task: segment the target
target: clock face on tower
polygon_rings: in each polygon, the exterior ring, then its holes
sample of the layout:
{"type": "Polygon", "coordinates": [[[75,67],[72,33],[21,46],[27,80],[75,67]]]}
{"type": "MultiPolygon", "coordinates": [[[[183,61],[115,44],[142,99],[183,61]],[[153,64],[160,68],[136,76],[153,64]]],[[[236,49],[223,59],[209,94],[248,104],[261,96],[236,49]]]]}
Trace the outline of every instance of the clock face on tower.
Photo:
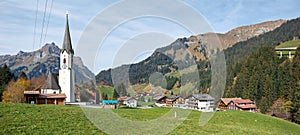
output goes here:
{"type": "Polygon", "coordinates": [[[63,64],[65,65],[62,65],[62,68],[65,69],[67,68],[67,65],[63,64]]]}

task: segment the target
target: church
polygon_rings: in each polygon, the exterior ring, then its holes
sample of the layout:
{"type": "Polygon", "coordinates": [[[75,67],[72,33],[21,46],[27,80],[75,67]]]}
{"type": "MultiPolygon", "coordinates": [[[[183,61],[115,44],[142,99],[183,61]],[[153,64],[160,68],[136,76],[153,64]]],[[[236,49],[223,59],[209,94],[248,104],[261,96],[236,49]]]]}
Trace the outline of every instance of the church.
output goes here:
{"type": "Polygon", "coordinates": [[[74,51],[72,47],[71,38],[69,29],[68,14],[66,14],[66,26],[65,30],[63,43],[62,47],[60,51],[60,59],[59,76],[56,75],[52,73],[48,73],[47,79],[45,84],[40,87],[39,89],[31,91],[24,91],[25,103],[34,104],[66,104],[75,102],[75,73],[74,69],[73,62],[74,51]]]}

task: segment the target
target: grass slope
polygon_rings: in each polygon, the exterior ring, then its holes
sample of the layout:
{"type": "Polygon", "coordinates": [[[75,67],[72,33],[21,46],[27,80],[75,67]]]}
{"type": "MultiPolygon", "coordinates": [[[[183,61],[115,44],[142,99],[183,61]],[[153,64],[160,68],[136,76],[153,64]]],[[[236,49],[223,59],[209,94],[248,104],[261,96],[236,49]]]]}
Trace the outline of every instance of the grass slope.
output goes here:
{"type": "Polygon", "coordinates": [[[37,105],[21,104],[1,103],[0,101],[0,135],[9,134],[39,134],[37,135],[46,134],[104,134],[95,127],[85,116],[80,107],[67,106],[55,105],[37,105]]]}
{"type": "MultiPolygon", "coordinates": [[[[105,134],[97,129],[85,116],[80,107],[68,106],[44,105],[13,104],[6,103],[0,103],[0,134],[105,134]]],[[[286,121],[267,116],[260,114],[236,111],[216,112],[214,116],[209,123],[199,128],[199,119],[202,113],[197,111],[192,111],[186,120],[179,126],[168,134],[243,134],[300,134],[300,126],[286,121]]],[[[143,121],[154,119],[161,116],[170,110],[167,108],[155,108],[151,109],[123,109],[113,110],[119,115],[127,119],[143,121]]]]}
{"type": "Polygon", "coordinates": [[[275,47],[278,48],[283,48],[296,47],[300,47],[300,40],[292,40],[290,41],[284,42],[277,46],[275,47]]]}
{"type": "Polygon", "coordinates": [[[113,96],[114,90],[114,88],[110,86],[100,86],[96,88],[98,89],[100,93],[104,93],[105,94],[110,98],[114,97],[113,96]]]}

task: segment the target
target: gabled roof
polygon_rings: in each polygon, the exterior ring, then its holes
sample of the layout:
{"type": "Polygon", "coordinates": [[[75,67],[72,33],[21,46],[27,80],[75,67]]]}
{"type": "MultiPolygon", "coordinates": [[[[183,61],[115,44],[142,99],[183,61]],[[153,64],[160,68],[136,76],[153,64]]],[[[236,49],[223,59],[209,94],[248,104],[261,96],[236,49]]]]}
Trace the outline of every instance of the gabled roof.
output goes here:
{"type": "Polygon", "coordinates": [[[214,100],[214,98],[207,94],[193,94],[192,96],[198,100],[205,100],[210,101],[214,100]]]}
{"type": "Polygon", "coordinates": [[[134,98],[130,97],[119,97],[118,100],[121,101],[127,101],[132,99],[136,100],[134,98]]]}
{"type": "Polygon", "coordinates": [[[235,100],[240,99],[242,98],[221,98],[220,100],[226,105],[228,105],[231,100],[235,100]]]}
{"type": "Polygon", "coordinates": [[[255,109],[256,107],[256,105],[254,104],[249,104],[247,105],[236,105],[236,106],[241,108],[244,109],[255,109]]]}
{"type": "Polygon", "coordinates": [[[154,97],[153,99],[158,101],[166,97],[167,96],[156,96],[158,97],[154,97]]]}
{"type": "Polygon", "coordinates": [[[251,100],[249,99],[235,99],[237,100],[231,100],[235,103],[240,104],[244,103],[245,104],[255,103],[251,100]]]}
{"type": "Polygon", "coordinates": [[[165,100],[169,101],[173,101],[172,102],[179,98],[180,97],[176,95],[172,95],[170,96],[165,100]]]}
{"type": "Polygon", "coordinates": [[[66,16],[66,25],[64,37],[63,43],[62,47],[61,52],[66,51],[67,51],[67,53],[75,54],[74,53],[74,52],[72,48],[71,39],[69,28],[68,15],[67,13],[66,16]]]}
{"type": "Polygon", "coordinates": [[[46,83],[42,88],[43,89],[47,89],[60,90],[61,89],[58,82],[58,79],[57,75],[53,73],[49,73],[47,78],[46,83]]]}

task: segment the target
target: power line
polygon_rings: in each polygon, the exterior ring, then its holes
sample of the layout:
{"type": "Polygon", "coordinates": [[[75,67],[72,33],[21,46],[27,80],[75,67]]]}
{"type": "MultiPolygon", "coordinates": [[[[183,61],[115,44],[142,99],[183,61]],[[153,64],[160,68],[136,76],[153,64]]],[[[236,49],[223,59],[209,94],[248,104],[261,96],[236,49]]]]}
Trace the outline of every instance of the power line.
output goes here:
{"type": "Polygon", "coordinates": [[[50,11],[48,17],[47,25],[46,26],[46,30],[44,38],[44,43],[45,41],[47,36],[47,32],[50,19],[50,17],[52,12],[52,8],[53,2],[54,0],[51,1],[50,11]]]}
{"type": "Polygon", "coordinates": [[[38,8],[39,0],[37,0],[36,6],[35,19],[34,31],[33,42],[33,50],[35,49],[34,46],[35,48],[35,44],[36,32],[36,26],[37,22],[38,8]]]}
{"type": "Polygon", "coordinates": [[[40,38],[40,46],[41,48],[43,34],[44,28],[45,19],[47,7],[47,4],[48,0],[46,0],[44,10],[43,20],[42,25],[42,30],[40,38]]]}

